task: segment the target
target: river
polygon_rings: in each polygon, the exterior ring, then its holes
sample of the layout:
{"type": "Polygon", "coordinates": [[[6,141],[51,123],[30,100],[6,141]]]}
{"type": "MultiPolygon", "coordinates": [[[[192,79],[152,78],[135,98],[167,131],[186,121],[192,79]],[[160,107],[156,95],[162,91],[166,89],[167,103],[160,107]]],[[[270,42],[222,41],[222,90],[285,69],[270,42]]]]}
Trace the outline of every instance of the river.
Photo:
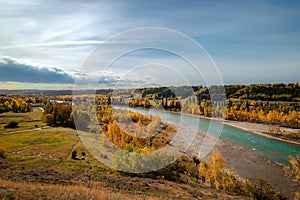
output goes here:
{"type": "MultiPolygon", "coordinates": [[[[300,146],[275,140],[268,138],[243,130],[236,128],[230,126],[224,125],[221,133],[220,138],[224,140],[228,140],[233,143],[250,149],[263,157],[274,161],[280,163],[284,164],[288,162],[289,158],[287,157],[290,155],[294,156],[300,153],[300,146]]],[[[130,110],[138,112],[145,115],[157,115],[165,122],[173,123],[177,124],[184,121],[184,125],[189,126],[189,125],[194,126],[196,120],[198,124],[198,130],[202,132],[207,132],[210,123],[215,123],[214,125],[218,126],[222,122],[218,122],[206,119],[200,118],[196,116],[183,115],[175,113],[167,112],[156,110],[151,109],[149,110],[137,108],[129,108],[130,110]]],[[[218,131],[211,127],[209,134],[213,135],[218,134],[213,131],[218,131]]]]}

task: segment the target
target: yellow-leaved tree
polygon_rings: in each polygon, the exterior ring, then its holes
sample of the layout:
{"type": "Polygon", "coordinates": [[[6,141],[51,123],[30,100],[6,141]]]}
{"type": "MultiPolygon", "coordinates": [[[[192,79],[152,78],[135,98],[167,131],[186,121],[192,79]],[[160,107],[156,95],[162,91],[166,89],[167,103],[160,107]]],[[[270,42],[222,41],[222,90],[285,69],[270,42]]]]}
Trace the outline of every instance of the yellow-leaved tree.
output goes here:
{"type": "Polygon", "coordinates": [[[227,173],[226,164],[226,160],[220,153],[215,150],[212,153],[209,164],[204,164],[206,163],[201,162],[199,166],[199,175],[203,177],[204,178],[204,182],[216,188],[217,189],[225,189],[231,185],[232,183],[231,175],[227,173]]]}
{"type": "Polygon", "coordinates": [[[287,176],[292,178],[292,181],[295,182],[298,187],[298,191],[295,192],[295,195],[296,199],[300,199],[300,154],[296,155],[298,156],[292,157],[294,156],[289,156],[290,160],[289,161],[289,166],[285,167],[284,169],[287,176]]]}

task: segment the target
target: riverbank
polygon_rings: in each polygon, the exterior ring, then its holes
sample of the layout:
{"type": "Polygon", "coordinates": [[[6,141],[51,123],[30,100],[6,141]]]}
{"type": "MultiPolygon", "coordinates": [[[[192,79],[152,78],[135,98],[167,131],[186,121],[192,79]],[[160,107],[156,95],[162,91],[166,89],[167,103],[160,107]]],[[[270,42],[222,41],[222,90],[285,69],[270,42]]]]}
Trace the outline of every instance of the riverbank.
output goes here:
{"type": "MultiPolygon", "coordinates": [[[[159,110],[161,112],[171,113],[175,114],[188,116],[193,117],[195,117],[207,120],[211,120],[219,122],[224,124],[225,125],[233,127],[242,130],[255,134],[271,139],[283,142],[300,146],[300,141],[296,141],[291,139],[282,138],[269,134],[268,131],[269,128],[274,128],[275,126],[274,125],[266,124],[251,122],[244,122],[240,121],[226,120],[222,118],[216,118],[208,117],[192,114],[180,112],[173,111],[159,110]]],[[[282,132],[284,131],[292,133],[300,134],[300,129],[296,129],[284,127],[279,127],[282,132]]],[[[142,109],[143,111],[143,108],[135,107],[132,109],[142,109]]]]}
{"type": "MultiPolygon", "coordinates": [[[[168,112],[176,114],[181,114],[187,116],[196,117],[207,120],[211,120],[219,122],[224,124],[225,125],[233,127],[242,130],[255,134],[271,139],[275,140],[292,144],[299,145],[300,147],[300,142],[288,139],[277,137],[268,133],[269,128],[274,128],[274,125],[266,124],[251,122],[237,121],[229,120],[207,117],[193,114],[176,112],[174,111],[165,111],[163,112],[168,112]]],[[[279,127],[282,132],[284,131],[292,133],[299,133],[300,135],[300,129],[296,129],[284,127],[279,127]]]]}
{"type": "Polygon", "coordinates": [[[227,140],[219,140],[215,148],[226,158],[227,162],[226,161],[228,169],[239,177],[245,180],[249,177],[256,179],[261,178],[263,179],[273,186],[276,190],[281,191],[290,198],[292,199],[294,193],[297,189],[296,185],[292,183],[292,181],[287,177],[286,177],[283,169],[283,165],[265,158],[256,153],[255,151],[245,147],[238,145],[234,144],[234,143],[227,140]]]}
{"type": "MultiPolygon", "coordinates": [[[[250,176],[254,179],[258,179],[260,178],[266,181],[274,187],[277,191],[281,191],[291,200],[294,194],[297,189],[296,185],[287,177],[285,175],[284,169],[284,164],[278,163],[262,156],[257,153],[256,150],[242,146],[233,142],[228,139],[220,139],[220,137],[215,145],[212,140],[211,142],[212,148],[216,150],[222,154],[226,159],[226,165],[230,172],[232,172],[238,180],[246,181],[250,176]]],[[[205,134],[199,131],[194,138],[193,142],[185,152],[186,155],[190,157],[197,156],[203,147],[203,145],[205,134]]],[[[203,157],[200,157],[200,159],[206,162],[210,162],[211,152],[203,157]]],[[[206,146],[209,146],[209,140],[205,141],[206,146]]]]}
{"type": "MultiPolygon", "coordinates": [[[[249,122],[243,122],[237,121],[225,120],[223,123],[223,124],[249,132],[263,136],[271,139],[280,141],[288,143],[295,144],[300,146],[300,142],[286,139],[281,138],[268,134],[268,132],[269,128],[273,128],[275,126],[273,125],[264,124],[249,122]]],[[[295,129],[283,127],[280,127],[280,130],[283,131],[296,133],[300,133],[300,129],[295,129]]]]}

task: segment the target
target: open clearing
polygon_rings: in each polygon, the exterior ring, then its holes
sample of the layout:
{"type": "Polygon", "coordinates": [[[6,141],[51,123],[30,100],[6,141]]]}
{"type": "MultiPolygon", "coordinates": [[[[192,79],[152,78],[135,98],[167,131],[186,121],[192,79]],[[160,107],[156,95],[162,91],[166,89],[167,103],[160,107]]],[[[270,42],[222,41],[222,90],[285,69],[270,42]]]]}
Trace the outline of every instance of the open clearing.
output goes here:
{"type": "Polygon", "coordinates": [[[31,112],[21,113],[17,113],[9,112],[0,114],[0,134],[2,133],[13,132],[23,130],[32,129],[45,126],[45,122],[44,124],[41,120],[42,116],[42,112],[40,108],[36,107],[33,107],[33,111],[31,112]],[[8,128],[10,129],[5,129],[4,126],[8,123],[13,121],[17,122],[19,123],[18,128],[12,128],[14,129],[8,128]]]}

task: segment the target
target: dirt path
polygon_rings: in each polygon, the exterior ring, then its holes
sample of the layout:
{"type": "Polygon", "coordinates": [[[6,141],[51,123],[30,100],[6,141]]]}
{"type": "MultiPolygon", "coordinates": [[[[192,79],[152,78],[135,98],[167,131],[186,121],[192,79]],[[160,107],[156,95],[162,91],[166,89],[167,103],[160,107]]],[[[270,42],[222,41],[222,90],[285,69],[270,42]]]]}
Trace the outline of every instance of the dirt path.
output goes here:
{"type": "Polygon", "coordinates": [[[20,133],[33,131],[37,131],[47,129],[52,129],[56,127],[46,126],[41,128],[37,128],[22,130],[17,131],[5,132],[0,132],[0,134],[11,134],[20,133]]]}

